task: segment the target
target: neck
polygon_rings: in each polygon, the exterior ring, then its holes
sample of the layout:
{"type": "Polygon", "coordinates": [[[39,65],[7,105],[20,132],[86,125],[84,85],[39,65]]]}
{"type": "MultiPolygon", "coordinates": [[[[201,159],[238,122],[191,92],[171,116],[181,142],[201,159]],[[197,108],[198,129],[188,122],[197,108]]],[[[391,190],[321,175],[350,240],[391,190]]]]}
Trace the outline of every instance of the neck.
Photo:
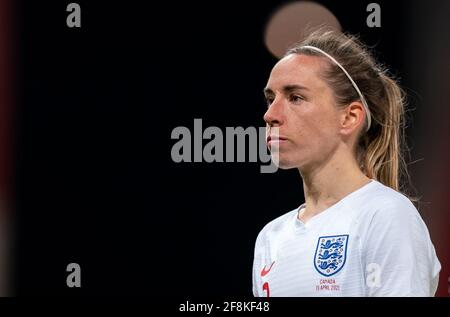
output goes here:
{"type": "Polygon", "coordinates": [[[299,170],[303,180],[303,184],[306,206],[306,208],[301,217],[303,221],[307,220],[333,205],[352,192],[360,188],[371,181],[360,169],[354,156],[349,153],[340,153],[337,151],[329,160],[307,170],[299,170]]]}

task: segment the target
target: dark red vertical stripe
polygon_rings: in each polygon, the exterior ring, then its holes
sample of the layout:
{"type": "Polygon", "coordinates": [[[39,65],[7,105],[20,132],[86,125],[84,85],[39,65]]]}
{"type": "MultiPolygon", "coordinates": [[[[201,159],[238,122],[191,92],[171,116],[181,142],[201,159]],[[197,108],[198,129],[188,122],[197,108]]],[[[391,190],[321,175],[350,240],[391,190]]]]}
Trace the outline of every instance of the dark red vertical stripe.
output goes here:
{"type": "Polygon", "coordinates": [[[6,202],[7,206],[11,204],[11,197],[13,193],[13,159],[12,155],[13,125],[13,113],[14,85],[16,78],[14,54],[15,40],[13,26],[13,13],[11,0],[0,0],[0,197],[2,202],[6,202]]]}

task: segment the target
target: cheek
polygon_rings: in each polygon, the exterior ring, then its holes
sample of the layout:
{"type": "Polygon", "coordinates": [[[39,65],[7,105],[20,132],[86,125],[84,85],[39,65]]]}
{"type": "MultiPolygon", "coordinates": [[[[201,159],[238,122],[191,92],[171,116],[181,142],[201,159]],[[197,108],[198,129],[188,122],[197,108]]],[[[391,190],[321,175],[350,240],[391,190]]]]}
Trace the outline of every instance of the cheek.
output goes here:
{"type": "Polygon", "coordinates": [[[313,129],[318,135],[322,135],[325,137],[329,137],[335,135],[338,121],[339,120],[337,112],[327,108],[319,106],[313,110],[318,110],[316,111],[312,111],[307,114],[308,118],[308,122],[310,122],[311,129],[313,129]]]}
{"type": "Polygon", "coordinates": [[[302,144],[307,147],[312,151],[327,151],[326,149],[333,146],[336,140],[337,133],[336,130],[336,120],[333,116],[333,114],[325,114],[318,111],[305,111],[302,113],[296,113],[295,120],[296,120],[295,127],[296,125],[295,134],[299,145],[302,144]]]}
{"type": "Polygon", "coordinates": [[[327,118],[322,115],[319,111],[313,111],[313,105],[310,107],[304,107],[303,109],[295,111],[295,112],[291,117],[293,120],[292,124],[295,126],[296,134],[303,137],[303,138],[307,138],[306,141],[310,138],[314,138],[321,135],[325,132],[328,122],[327,118]]]}

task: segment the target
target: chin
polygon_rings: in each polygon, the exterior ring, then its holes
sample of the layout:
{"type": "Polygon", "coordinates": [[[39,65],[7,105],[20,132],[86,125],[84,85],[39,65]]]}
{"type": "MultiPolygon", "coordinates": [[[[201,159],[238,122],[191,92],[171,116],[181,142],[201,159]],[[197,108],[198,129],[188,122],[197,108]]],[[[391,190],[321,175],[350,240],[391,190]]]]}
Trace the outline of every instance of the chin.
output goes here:
{"type": "Polygon", "coordinates": [[[293,164],[284,164],[280,163],[278,166],[279,169],[285,170],[294,169],[292,168],[296,168],[298,167],[293,164]]]}
{"type": "Polygon", "coordinates": [[[304,158],[300,159],[300,155],[301,157],[303,153],[299,151],[289,151],[276,149],[272,149],[275,150],[271,152],[272,160],[279,169],[281,169],[286,170],[295,168],[295,169],[299,168],[300,165],[303,165],[304,158]]]}
{"type": "Polygon", "coordinates": [[[298,167],[296,163],[296,162],[293,161],[286,157],[281,156],[280,155],[279,160],[277,165],[279,169],[287,170],[288,169],[296,168],[298,167]]]}

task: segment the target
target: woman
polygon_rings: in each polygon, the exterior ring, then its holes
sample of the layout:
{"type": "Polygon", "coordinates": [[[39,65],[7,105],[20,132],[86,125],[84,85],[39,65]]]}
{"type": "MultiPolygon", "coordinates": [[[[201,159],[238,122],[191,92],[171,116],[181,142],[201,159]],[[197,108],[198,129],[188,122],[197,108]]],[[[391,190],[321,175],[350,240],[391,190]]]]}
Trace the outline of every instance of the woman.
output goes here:
{"type": "Polygon", "coordinates": [[[269,151],[277,158],[279,168],[298,168],[303,181],[305,203],[267,224],[259,234],[256,242],[253,270],[253,292],[255,296],[434,296],[437,286],[440,266],[426,226],[412,203],[401,191],[401,178],[407,174],[402,152],[403,145],[404,107],[403,94],[396,82],[374,60],[365,48],[353,37],[330,31],[319,30],[313,33],[299,45],[290,50],[273,68],[265,90],[268,108],[264,116],[267,126],[269,151]]]}

